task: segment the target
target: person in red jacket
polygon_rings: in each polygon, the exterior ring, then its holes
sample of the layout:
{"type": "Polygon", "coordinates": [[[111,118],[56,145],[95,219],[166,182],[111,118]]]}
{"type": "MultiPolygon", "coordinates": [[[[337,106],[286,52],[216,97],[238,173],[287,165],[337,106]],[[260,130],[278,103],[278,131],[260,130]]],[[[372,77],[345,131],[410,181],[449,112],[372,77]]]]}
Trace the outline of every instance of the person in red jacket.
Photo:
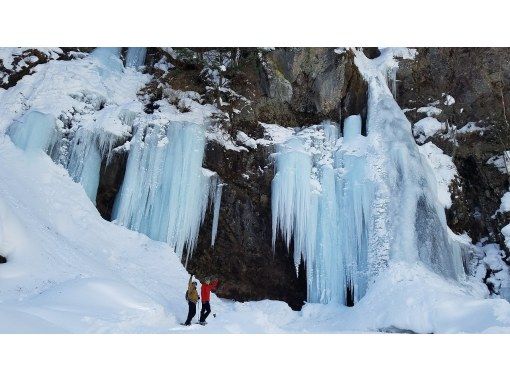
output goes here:
{"type": "Polygon", "coordinates": [[[210,303],[210,296],[211,290],[215,290],[218,285],[218,280],[216,279],[212,281],[210,278],[206,278],[205,282],[201,287],[201,297],[202,307],[200,315],[200,319],[199,324],[206,325],[206,319],[211,312],[210,303]]]}

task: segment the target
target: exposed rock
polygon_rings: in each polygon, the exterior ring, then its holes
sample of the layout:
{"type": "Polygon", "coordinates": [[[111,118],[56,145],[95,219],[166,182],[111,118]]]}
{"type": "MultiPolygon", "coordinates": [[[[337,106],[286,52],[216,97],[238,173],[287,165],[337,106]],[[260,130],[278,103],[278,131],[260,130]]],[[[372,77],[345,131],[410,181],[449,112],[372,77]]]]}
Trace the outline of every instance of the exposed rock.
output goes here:
{"type": "Polygon", "coordinates": [[[436,118],[450,126],[455,125],[458,129],[470,122],[475,122],[486,130],[461,134],[457,133],[452,136],[451,130],[438,133],[430,139],[452,157],[460,175],[460,186],[453,187],[453,206],[446,212],[449,225],[455,233],[467,232],[475,242],[485,237],[489,237],[490,241],[497,242],[505,249],[504,239],[500,232],[502,227],[510,222],[510,213],[494,215],[499,208],[502,195],[509,189],[508,175],[501,172],[487,162],[491,157],[499,155],[510,147],[510,127],[507,120],[510,84],[510,49],[496,48],[420,48],[415,61],[402,61],[397,76],[397,99],[402,108],[415,109],[405,113],[413,123],[426,115],[415,112],[417,108],[431,104],[443,111],[436,118]],[[453,96],[455,103],[448,105],[447,95],[453,96]]]}
{"type": "Polygon", "coordinates": [[[362,80],[352,79],[356,76],[360,78],[359,73],[354,68],[351,53],[338,54],[331,48],[281,48],[266,54],[267,64],[262,66],[263,83],[268,82],[263,88],[264,92],[270,97],[290,103],[291,111],[295,113],[310,114],[321,120],[327,119],[338,120],[343,116],[348,116],[349,112],[361,113],[359,107],[363,108],[365,102],[366,86],[362,80]],[[282,91],[286,98],[275,96],[275,89],[287,88],[290,84],[292,90],[282,91]],[[359,87],[354,90],[352,81],[359,87]],[[358,105],[360,94],[363,99],[358,105]],[[353,94],[355,99],[351,100],[353,94]]]}
{"type": "Polygon", "coordinates": [[[102,161],[100,172],[100,180],[96,200],[96,206],[102,217],[107,220],[111,220],[111,215],[115,198],[122,184],[125,173],[126,164],[128,155],[127,152],[122,150],[122,151],[114,153],[108,165],[106,163],[106,159],[102,161]]]}
{"type": "Polygon", "coordinates": [[[217,172],[226,185],[223,190],[217,237],[214,248],[210,245],[211,233],[211,218],[209,214],[200,232],[198,246],[189,264],[189,269],[201,279],[210,275],[215,275],[221,280],[217,295],[241,301],[260,299],[272,299],[285,300],[292,308],[300,308],[306,297],[306,287],[304,273],[297,277],[291,254],[279,243],[274,253],[271,246],[271,216],[270,193],[273,170],[269,160],[270,151],[262,147],[250,152],[237,152],[225,149],[215,143],[208,143],[204,166],[217,172]],[[242,174],[249,176],[247,180],[242,174]]]}
{"type": "Polygon", "coordinates": [[[3,264],[7,262],[7,260],[4,256],[0,255],[0,264],[3,264]]]}

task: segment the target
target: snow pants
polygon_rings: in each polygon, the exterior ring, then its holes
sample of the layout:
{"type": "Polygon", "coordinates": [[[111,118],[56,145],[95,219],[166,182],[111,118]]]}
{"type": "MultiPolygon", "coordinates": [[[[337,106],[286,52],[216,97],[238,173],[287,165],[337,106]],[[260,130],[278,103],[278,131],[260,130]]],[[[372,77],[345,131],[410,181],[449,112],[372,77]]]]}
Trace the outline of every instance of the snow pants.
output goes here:
{"type": "Polygon", "coordinates": [[[194,302],[188,301],[189,310],[188,313],[187,319],[185,323],[187,325],[191,324],[191,320],[192,320],[196,313],[196,305],[194,302]]]}
{"type": "Polygon", "coordinates": [[[200,315],[200,322],[205,322],[206,319],[211,312],[210,304],[209,301],[202,303],[202,307],[200,315]]]}

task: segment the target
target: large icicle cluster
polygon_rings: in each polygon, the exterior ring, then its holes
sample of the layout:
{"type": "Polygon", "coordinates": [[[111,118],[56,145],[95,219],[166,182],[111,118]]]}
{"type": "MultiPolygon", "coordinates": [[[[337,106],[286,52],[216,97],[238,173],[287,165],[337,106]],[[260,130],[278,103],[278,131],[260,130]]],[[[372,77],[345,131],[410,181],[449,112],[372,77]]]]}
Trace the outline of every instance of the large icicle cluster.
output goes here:
{"type": "Polygon", "coordinates": [[[126,57],[126,67],[130,67],[137,68],[144,65],[145,60],[146,56],[147,48],[143,47],[132,47],[128,49],[126,57]]]}
{"type": "Polygon", "coordinates": [[[121,47],[96,48],[88,57],[66,62],[53,62],[42,66],[41,71],[20,81],[20,85],[10,89],[8,99],[12,104],[0,103],[0,111],[8,113],[12,122],[5,126],[0,124],[0,132],[6,130],[15,144],[25,150],[46,152],[53,160],[67,168],[71,177],[82,185],[89,198],[95,203],[100,177],[101,166],[109,163],[113,150],[120,145],[130,152],[123,184],[114,205],[113,215],[122,225],[146,234],[154,239],[168,242],[180,258],[185,250],[188,258],[196,245],[199,229],[209,206],[212,210],[213,218],[210,245],[214,245],[217,232],[223,184],[216,173],[202,168],[206,138],[204,121],[215,109],[195,102],[197,94],[181,93],[181,97],[191,111],[183,115],[176,107],[162,101],[156,113],[149,115],[143,114],[143,104],[137,99],[137,92],[150,78],[137,70],[145,62],[146,48],[127,48],[126,67],[135,69],[124,70],[121,58],[121,47]],[[55,94],[52,99],[47,94],[55,94]]]}
{"type": "MultiPolygon", "coordinates": [[[[53,114],[39,111],[37,105],[31,108],[19,118],[10,125],[7,132],[17,146],[27,151],[42,150],[51,156],[53,160],[64,165],[68,170],[71,177],[77,182],[81,183],[90,199],[95,203],[99,181],[101,163],[105,158],[108,163],[113,148],[123,137],[123,133],[131,128],[136,113],[129,110],[129,105],[125,106],[110,105],[102,108],[107,101],[104,96],[91,92],[79,91],[68,95],[74,100],[87,105],[89,109],[80,111],[79,117],[74,116],[70,118],[66,116],[66,112],[53,114]],[[59,117],[66,118],[70,125],[65,128],[59,117]]],[[[123,70],[122,62],[120,58],[121,48],[97,48],[90,55],[89,61],[96,63],[97,73],[97,79],[103,81],[117,81],[123,70]]],[[[145,51],[138,50],[143,48],[129,48],[128,55],[130,66],[138,67],[141,60],[145,58],[145,51]]]]}
{"type": "Polygon", "coordinates": [[[439,205],[433,172],[420,154],[412,136],[410,125],[395,101],[386,83],[386,70],[380,70],[366,59],[358,64],[367,69],[363,73],[369,84],[367,136],[361,134],[362,121],[358,114],[345,119],[342,138],[336,125],[328,123],[303,129],[278,146],[275,155],[275,175],[272,185],[273,247],[279,231],[289,248],[292,241],[296,267],[303,259],[307,270],[308,301],[313,302],[349,304],[362,298],[370,282],[391,260],[421,261],[434,271],[457,281],[465,278],[459,243],[452,240],[449,234],[443,208],[439,205]]]}
{"type": "Polygon", "coordinates": [[[213,220],[212,243],[213,245],[217,229],[222,185],[216,173],[202,168],[206,138],[204,125],[182,121],[171,121],[166,126],[150,125],[139,127],[130,145],[130,149],[124,181],[114,204],[113,217],[118,223],[147,235],[153,239],[168,242],[180,258],[186,249],[186,263],[195,246],[200,226],[203,221],[208,206],[213,205],[213,220]]]}
{"type": "Polygon", "coordinates": [[[272,186],[273,246],[279,229],[288,246],[293,238],[294,259],[297,266],[302,258],[306,262],[308,298],[310,302],[324,302],[347,303],[349,296],[356,300],[362,297],[365,292],[367,284],[368,240],[371,214],[370,209],[373,198],[373,185],[366,173],[366,137],[361,135],[361,117],[353,115],[345,120],[343,138],[339,138],[339,130],[335,124],[329,123],[306,128],[278,147],[275,157],[276,174],[272,186]]]}

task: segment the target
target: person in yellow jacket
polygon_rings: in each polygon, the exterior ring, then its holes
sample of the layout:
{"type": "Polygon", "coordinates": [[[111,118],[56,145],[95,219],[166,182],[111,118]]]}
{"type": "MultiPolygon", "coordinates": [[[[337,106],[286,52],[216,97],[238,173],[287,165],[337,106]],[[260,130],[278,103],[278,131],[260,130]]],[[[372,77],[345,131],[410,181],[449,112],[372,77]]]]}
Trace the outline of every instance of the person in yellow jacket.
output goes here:
{"type": "Polygon", "coordinates": [[[186,300],[188,301],[188,305],[189,309],[188,314],[186,321],[183,325],[187,326],[191,325],[191,321],[196,314],[196,304],[200,298],[197,291],[197,282],[192,280],[194,274],[191,274],[188,284],[188,289],[186,293],[186,300]]]}

